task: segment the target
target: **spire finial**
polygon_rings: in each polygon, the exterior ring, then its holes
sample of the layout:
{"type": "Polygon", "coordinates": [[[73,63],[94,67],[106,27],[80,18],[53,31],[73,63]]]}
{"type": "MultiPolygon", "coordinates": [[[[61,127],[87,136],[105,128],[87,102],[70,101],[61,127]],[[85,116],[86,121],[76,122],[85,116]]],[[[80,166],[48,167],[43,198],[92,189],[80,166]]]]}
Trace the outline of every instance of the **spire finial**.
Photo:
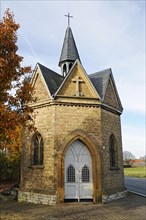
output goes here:
{"type": "Polygon", "coordinates": [[[63,15],[67,17],[68,17],[68,26],[70,26],[70,18],[72,18],[74,17],[70,15],[70,13],[67,14],[69,15],[63,15]]]}

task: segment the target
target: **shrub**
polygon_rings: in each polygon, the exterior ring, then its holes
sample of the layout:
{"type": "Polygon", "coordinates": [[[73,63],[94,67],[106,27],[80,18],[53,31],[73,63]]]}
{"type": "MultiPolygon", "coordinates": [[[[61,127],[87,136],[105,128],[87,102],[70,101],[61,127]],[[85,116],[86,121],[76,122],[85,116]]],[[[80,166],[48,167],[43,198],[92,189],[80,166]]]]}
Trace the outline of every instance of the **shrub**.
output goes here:
{"type": "Polygon", "coordinates": [[[12,160],[8,158],[5,152],[1,151],[0,152],[0,180],[1,182],[6,181],[19,181],[20,175],[20,159],[17,158],[12,160]]]}

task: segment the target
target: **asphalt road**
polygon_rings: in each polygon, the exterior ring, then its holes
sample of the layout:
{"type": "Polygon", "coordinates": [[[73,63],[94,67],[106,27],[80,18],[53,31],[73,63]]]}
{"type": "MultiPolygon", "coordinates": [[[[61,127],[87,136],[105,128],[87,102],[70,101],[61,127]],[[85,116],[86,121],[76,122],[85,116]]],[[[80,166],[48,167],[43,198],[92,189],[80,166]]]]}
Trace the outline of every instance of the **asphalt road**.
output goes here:
{"type": "Polygon", "coordinates": [[[125,185],[129,191],[132,191],[143,195],[146,196],[146,178],[137,178],[133,177],[125,176],[125,185]]]}

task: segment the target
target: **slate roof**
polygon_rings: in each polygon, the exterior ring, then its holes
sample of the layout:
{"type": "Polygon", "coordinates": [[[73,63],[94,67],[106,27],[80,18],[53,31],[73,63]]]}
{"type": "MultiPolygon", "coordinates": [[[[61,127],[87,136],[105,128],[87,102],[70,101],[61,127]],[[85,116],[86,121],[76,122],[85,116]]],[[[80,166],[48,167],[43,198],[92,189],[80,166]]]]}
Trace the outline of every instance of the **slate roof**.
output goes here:
{"type": "Polygon", "coordinates": [[[101,99],[103,100],[104,98],[107,86],[110,75],[112,73],[110,68],[99,72],[98,72],[88,75],[88,76],[90,79],[93,85],[97,91],[101,99]]]}
{"type": "Polygon", "coordinates": [[[106,69],[102,71],[98,72],[88,75],[88,76],[90,79],[93,85],[97,91],[102,101],[103,100],[104,100],[105,95],[108,84],[110,77],[111,77],[113,83],[115,88],[115,92],[116,92],[119,105],[121,110],[123,110],[123,109],[118,93],[114,79],[111,68],[107,69],[106,69]]]}
{"type": "MultiPolygon", "coordinates": [[[[101,99],[104,99],[105,94],[109,78],[111,73],[112,73],[110,68],[108,69],[98,72],[88,75],[88,76],[92,83],[99,95],[101,99]]],[[[55,94],[55,93],[58,89],[62,83],[65,78],[57,73],[46,67],[39,63],[38,62],[38,66],[39,66],[46,83],[51,94],[55,94]]]]}
{"type": "Polygon", "coordinates": [[[66,30],[65,36],[62,49],[60,58],[59,62],[59,66],[61,66],[61,63],[64,61],[75,61],[77,59],[80,61],[79,53],[78,52],[75,41],[73,35],[71,28],[68,26],[66,30]]]}
{"type": "Polygon", "coordinates": [[[38,65],[44,78],[49,90],[52,96],[55,93],[59,87],[64,79],[64,77],[55,72],[48,68],[44,66],[39,63],[38,64],[38,65]]]}
{"type": "MultiPolygon", "coordinates": [[[[111,77],[114,84],[116,90],[117,96],[121,110],[123,109],[122,106],[118,93],[116,87],[112,73],[112,71],[110,68],[102,71],[98,72],[88,75],[89,78],[94,87],[98,93],[102,101],[103,100],[104,100],[105,95],[107,87],[110,77],[111,77]]],[[[54,95],[57,90],[58,90],[65,78],[61,75],[44,66],[39,63],[38,64],[38,65],[40,69],[46,83],[51,94],[52,95],[54,95]]]]}

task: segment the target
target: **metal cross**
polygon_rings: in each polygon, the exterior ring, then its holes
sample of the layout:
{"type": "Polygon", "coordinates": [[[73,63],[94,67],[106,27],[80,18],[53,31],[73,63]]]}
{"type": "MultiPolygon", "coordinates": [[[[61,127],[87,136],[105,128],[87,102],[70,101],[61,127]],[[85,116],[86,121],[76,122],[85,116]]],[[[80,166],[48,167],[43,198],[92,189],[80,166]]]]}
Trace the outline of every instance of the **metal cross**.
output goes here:
{"type": "Polygon", "coordinates": [[[63,15],[67,17],[68,17],[68,26],[70,26],[70,18],[74,18],[73,17],[72,15],[71,17],[69,12],[68,15],[63,15]]]}
{"type": "Polygon", "coordinates": [[[77,76],[76,79],[72,79],[72,81],[76,83],[76,96],[80,96],[83,95],[81,91],[80,92],[80,88],[79,84],[85,82],[81,79],[79,78],[81,77],[77,76]]]}

